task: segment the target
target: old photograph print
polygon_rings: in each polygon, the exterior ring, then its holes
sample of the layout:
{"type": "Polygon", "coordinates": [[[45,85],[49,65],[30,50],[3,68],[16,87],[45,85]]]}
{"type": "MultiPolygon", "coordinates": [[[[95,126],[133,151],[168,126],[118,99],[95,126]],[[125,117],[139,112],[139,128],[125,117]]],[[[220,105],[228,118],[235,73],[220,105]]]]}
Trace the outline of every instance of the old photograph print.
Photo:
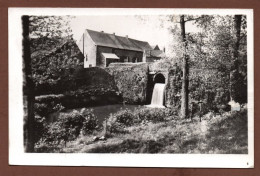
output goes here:
{"type": "Polygon", "coordinates": [[[80,153],[155,154],[249,154],[248,111],[248,18],[246,14],[206,14],[177,13],[173,10],[170,14],[100,15],[34,15],[21,15],[22,34],[23,106],[23,149],[25,153],[80,153]]]}

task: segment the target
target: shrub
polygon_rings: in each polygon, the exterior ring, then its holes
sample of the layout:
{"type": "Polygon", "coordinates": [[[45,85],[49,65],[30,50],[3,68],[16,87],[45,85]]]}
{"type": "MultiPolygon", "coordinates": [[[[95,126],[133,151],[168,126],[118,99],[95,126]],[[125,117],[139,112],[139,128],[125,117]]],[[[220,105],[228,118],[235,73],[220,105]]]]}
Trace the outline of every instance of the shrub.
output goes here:
{"type": "Polygon", "coordinates": [[[106,132],[113,133],[124,132],[125,130],[124,131],[124,126],[116,121],[116,117],[115,119],[114,116],[111,114],[109,118],[106,120],[105,120],[103,125],[105,130],[105,135],[106,133],[106,132]]]}
{"type": "Polygon", "coordinates": [[[131,126],[134,122],[134,116],[132,112],[128,109],[123,110],[121,109],[120,111],[114,114],[111,114],[109,118],[107,119],[106,124],[107,122],[106,126],[107,130],[111,132],[122,132],[124,131],[124,127],[129,126],[131,126]]]}
{"type": "Polygon", "coordinates": [[[115,114],[114,115],[115,120],[116,118],[116,122],[120,123],[126,126],[130,126],[132,125],[134,120],[134,116],[132,112],[128,109],[124,109],[126,110],[121,110],[115,114]]]}
{"type": "Polygon", "coordinates": [[[166,118],[169,117],[167,118],[178,116],[179,108],[178,106],[174,107],[170,107],[165,109],[165,116],[166,118]]]}
{"type": "Polygon", "coordinates": [[[53,112],[58,112],[63,110],[64,109],[65,109],[63,105],[60,103],[56,104],[53,102],[49,103],[35,103],[34,106],[35,113],[43,117],[45,117],[49,114],[53,112]]]}
{"type": "Polygon", "coordinates": [[[64,135],[69,137],[71,139],[69,140],[74,140],[80,133],[81,130],[83,126],[83,121],[84,123],[85,119],[82,113],[78,112],[80,111],[73,110],[73,111],[67,114],[62,114],[58,119],[58,123],[60,123],[59,127],[63,129],[61,130],[65,130],[65,134],[64,135]]]}
{"type": "Polygon", "coordinates": [[[37,152],[47,152],[55,150],[59,150],[61,142],[65,142],[65,146],[67,141],[75,140],[79,135],[81,131],[85,134],[92,132],[96,128],[98,123],[97,118],[98,117],[94,116],[92,110],[81,112],[75,110],[71,112],[60,116],[59,116],[57,121],[48,125],[46,128],[46,131],[40,140],[36,143],[35,147],[37,152]]]}
{"type": "Polygon", "coordinates": [[[56,105],[52,108],[54,111],[59,111],[57,112],[64,110],[65,109],[64,105],[63,107],[61,103],[60,103],[56,105]]]}
{"type": "Polygon", "coordinates": [[[53,112],[61,111],[65,108],[64,107],[61,103],[62,99],[64,99],[64,95],[60,94],[56,95],[52,94],[51,95],[47,95],[37,96],[35,99],[34,110],[35,108],[35,113],[43,117],[48,115],[49,114],[53,112]]]}
{"type": "Polygon", "coordinates": [[[134,116],[136,117],[138,121],[143,122],[152,122],[154,123],[161,122],[165,120],[167,116],[166,109],[158,108],[139,108],[141,109],[136,109],[135,113],[134,111],[134,116]]]}
{"type": "Polygon", "coordinates": [[[34,106],[35,113],[43,117],[47,115],[51,112],[51,108],[50,107],[49,108],[47,104],[43,103],[35,103],[34,106]]]}
{"type": "Polygon", "coordinates": [[[45,117],[42,117],[38,115],[35,115],[35,120],[34,125],[36,130],[37,129],[35,132],[35,141],[38,141],[46,132],[47,125],[45,117]]]}
{"type": "Polygon", "coordinates": [[[84,120],[82,128],[82,133],[85,135],[90,133],[98,127],[98,120],[96,116],[94,114],[92,109],[89,110],[89,109],[86,110],[84,109],[81,111],[85,119],[84,120]]]}
{"type": "Polygon", "coordinates": [[[111,133],[116,133],[121,132],[119,133],[126,132],[124,128],[132,125],[136,123],[147,123],[149,122],[156,123],[168,120],[168,118],[172,118],[172,117],[177,115],[177,111],[176,108],[145,108],[141,107],[143,108],[138,108],[134,110],[134,112],[131,111],[127,109],[123,110],[121,110],[115,114],[111,114],[110,117],[103,123],[106,123],[106,130],[110,132],[111,133]]]}

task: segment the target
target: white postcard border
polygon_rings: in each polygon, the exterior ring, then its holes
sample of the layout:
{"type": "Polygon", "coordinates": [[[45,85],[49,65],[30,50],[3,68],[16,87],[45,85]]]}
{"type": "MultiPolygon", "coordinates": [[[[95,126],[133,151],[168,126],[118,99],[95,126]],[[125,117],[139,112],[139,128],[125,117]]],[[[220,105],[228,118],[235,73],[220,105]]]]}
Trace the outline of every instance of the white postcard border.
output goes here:
{"type": "Polygon", "coordinates": [[[58,166],[107,166],[130,167],[183,167],[216,168],[250,168],[254,167],[254,78],[253,27],[253,9],[140,9],[133,9],[93,8],[89,9],[77,8],[9,8],[8,13],[9,56],[9,165],[35,165],[58,166]],[[22,31],[21,16],[24,15],[138,15],[163,15],[172,14],[207,14],[211,15],[215,14],[224,15],[243,14],[247,15],[248,33],[248,81],[248,137],[249,141],[248,146],[249,154],[228,154],[224,155],[220,154],[103,154],[71,153],[65,154],[61,153],[57,154],[25,153],[23,143],[23,118],[22,75],[22,31]]]}

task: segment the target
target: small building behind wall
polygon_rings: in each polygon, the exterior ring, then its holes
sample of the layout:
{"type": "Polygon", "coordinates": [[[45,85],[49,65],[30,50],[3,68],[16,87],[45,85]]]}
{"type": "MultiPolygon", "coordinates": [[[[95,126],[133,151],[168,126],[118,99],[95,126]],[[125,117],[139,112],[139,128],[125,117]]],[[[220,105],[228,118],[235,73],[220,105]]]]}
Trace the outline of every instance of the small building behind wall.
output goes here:
{"type": "Polygon", "coordinates": [[[84,56],[84,68],[93,67],[106,67],[112,62],[130,62],[134,63],[139,62],[144,62],[143,57],[145,51],[152,50],[152,48],[148,42],[132,39],[127,36],[124,37],[113,34],[109,34],[102,31],[100,32],[86,29],[78,43],[78,47],[79,47],[84,56]],[[103,53],[110,54],[114,54],[108,57],[114,57],[112,58],[106,58],[103,53]]]}
{"type": "Polygon", "coordinates": [[[150,50],[147,50],[146,53],[146,62],[154,62],[166,57],[165,50],[165,48],[162,50],[161,51],[158,45],[154,46],[156,47],[151,47],[154,49],[150,50]]]}

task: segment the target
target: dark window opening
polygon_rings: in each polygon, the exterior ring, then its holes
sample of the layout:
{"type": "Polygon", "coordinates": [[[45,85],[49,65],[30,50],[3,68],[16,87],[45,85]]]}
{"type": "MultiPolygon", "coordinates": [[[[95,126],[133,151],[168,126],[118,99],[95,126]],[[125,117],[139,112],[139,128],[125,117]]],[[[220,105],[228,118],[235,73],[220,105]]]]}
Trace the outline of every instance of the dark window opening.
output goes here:
{"type": "Polygon", "coordinates": [[[108,67],[110,63],[113,63],[118,62],[118,59],[113,59],[107,58],[106,63],[106,67],[108,67]]]}

